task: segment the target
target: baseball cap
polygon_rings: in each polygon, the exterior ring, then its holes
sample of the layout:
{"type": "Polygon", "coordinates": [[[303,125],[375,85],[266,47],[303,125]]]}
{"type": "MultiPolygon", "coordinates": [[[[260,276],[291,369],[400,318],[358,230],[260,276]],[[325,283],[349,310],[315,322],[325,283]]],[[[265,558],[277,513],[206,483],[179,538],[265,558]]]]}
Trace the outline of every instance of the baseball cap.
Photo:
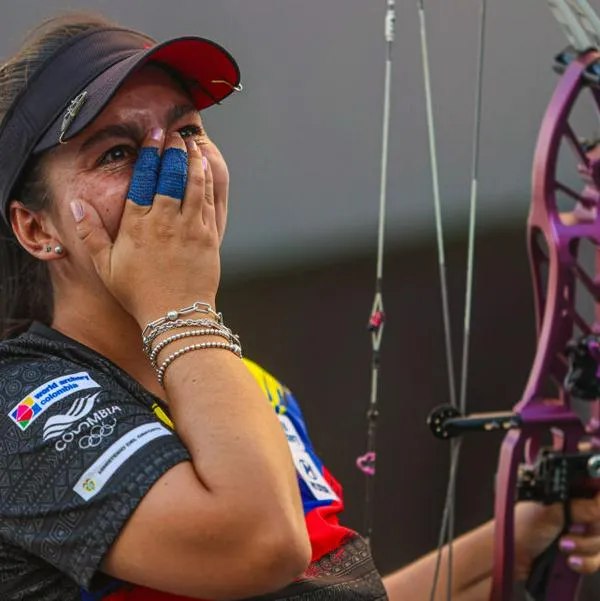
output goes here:
{"type": "Polygon", "coordinates": [[[82,33],[72,38],[51,55],[31,77],[26,87],[15,99],[0,126],[0,207],[4,218],[8,223],[8,204],[12,198],[13,190],[30,158],[69,140],[92,122],[109,102],[129,75],[148,63],[161,65],[175,75],[186,88],[198,110],[217,104],[234,92],[241,90],[239,66],[229,52],[215,42],[199,37],[181,37],[158,43],[145,34],[118,27],[105,27],[82,33]]]}

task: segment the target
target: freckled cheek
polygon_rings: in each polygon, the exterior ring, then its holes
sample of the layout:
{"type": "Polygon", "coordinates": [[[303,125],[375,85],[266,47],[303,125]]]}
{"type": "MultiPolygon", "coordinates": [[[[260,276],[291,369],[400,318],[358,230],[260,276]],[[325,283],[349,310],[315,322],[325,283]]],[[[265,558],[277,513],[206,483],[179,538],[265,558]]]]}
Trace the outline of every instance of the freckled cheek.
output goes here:
{"type": "Polygon", "coordinates": [[[94,207],[103,223],[111,239],[115,238],[118,231],[130,183],[131,172],[128,171],[121,174],[108,177],[98,177],[84,183],[80,186],[79,197],[94,207]]]}

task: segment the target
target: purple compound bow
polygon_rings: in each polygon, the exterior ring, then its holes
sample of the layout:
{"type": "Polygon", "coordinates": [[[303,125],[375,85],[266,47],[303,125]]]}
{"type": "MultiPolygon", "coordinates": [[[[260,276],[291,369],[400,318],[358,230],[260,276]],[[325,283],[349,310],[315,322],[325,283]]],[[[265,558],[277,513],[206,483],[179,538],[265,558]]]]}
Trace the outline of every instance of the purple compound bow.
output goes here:
{"type": "MultiPolygon", "coordinates": [[[[594,496],[600,488],[600,217],[600,141],[581,138],[574,124],[574,108],[584,96],[589,96],[596,116],[600,115],[600,22],[585,0],[550,0],[549,4],[572,44],[555,58],[555,68],[561,77],[543,119],[533,162],[532,199],[528,222],[528,247],[533,279],[538,340],[536,355],[523,396],[510,413],[466,415],[454,406],[439,407],[430,414],[429,424],[433,433],[442,440],[458,437],[469,431],[507,431],[501,449],[496,481],[494,570],[491,601],[510,601],[513,595],[514,557],[514,506],[520,500],[532,500],[547,504],[562,503],[565,510],[565,529],[570,523],[569,501],[574,498],[594,496]],[[559,157],[569,152],[575,159],[580,180],[579,191],[559,176],[559,157]],[[583,241],[592,244],[595,255],[593,273],[589,275],[581,251],[583,241]],[[582,298],[594,305],[594,317],[585,318],[580,308],[582,298]],[[589,403],[585,407],[575,406],[580,399],[589,403]]],[[[581,577],[568,567],[565,556],[557,550],[557,540],[536,562],[526,587],[534,601],[571,601],[577,598],[581,577]]]]}
{"type": "MultiPolygon", "coordinates": [[[[510,412],[468,415],[465,408],[469,339],[477,181],[486,0],[481,0],[481,21],[472,171],[471,205],[460,401],[456,401],[445,268],[440,195],[425,17],[424,0],[418,0],[437,239],[451,404],[436,408],[427,420],[435,437],[452,441],[449,485],[440,535],[440,546],[449,541],[449,570],[451,574],[454,490],[462,435],[470,431],[506,431],[500,454],[496,483],[494,568],[490,601],[511,601],[514,585],[514,508],[517,501],[532,500],[547,504],[563,503],[566,529],[570,522],[570,499],[593,496],[600,488],[600,214],[600,139],[591,140],[580,137],[572,120],[574,108],[585,94],[590,96],[596,120],[600,114],[600,20],[585,0],[546,0],[571,44],[556,57],[554,68],[562,75],[543,119],[534,159],[532,199],[528,223],[528,246],[533,278],[538,340],[535,358],[523,396],[510,412]],[[559,158],[565,151],[575,158],[580,191],[559,177],[559,158]],[[590,276],[581,256],[582,240],[592,244],[595,254],[595,265],[590,276]],[[587,320],[579,307],[582,294],[594,305],[594,316],[587,320]],[[587,401],[587,407],[576,407],[572,400],[587,401]]],[[[373,345],[371,400],[369,404],[367,452],[356,463],[367,476],[365,533],[369,539],[372,533],[373,477],[375,473],[375,434],[380,347],[385,318],[382,295],[382,271],[390,107],[390,88],[395,16],[395,0],[386,0],[386,69],[376,292],[369,324],[373,345]]],[[[533,601],[572,601],[577,598],[581,577],[569,568],[564,555],[558,552],[558,540],[536,560],[526,587],[533,601]]],[[[441,554],[430,598],[435,596],[441,554]]],[[[451,598],[451,581],[449,577],[447,598],[451,598]]]]}

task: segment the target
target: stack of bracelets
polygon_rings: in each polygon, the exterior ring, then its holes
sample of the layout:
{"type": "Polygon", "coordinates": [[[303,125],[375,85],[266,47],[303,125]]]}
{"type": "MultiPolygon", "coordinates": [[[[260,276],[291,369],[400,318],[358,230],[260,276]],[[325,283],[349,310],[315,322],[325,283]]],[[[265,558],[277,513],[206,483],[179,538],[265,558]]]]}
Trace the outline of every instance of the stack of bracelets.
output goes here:
{"type": "Polygon", "coordinates": [[[216,312],[209,304],[198,301],[192,305],[178,310],[169,311],[165,316],[147,324],[142,333],[143,349],[156,372],[159,384],[164,388],[164,380],[167,368],[178,358],[188,352],[207,349],[224,349],[230,351],[242,359],[242,350],[238,336],[223,324],[222,315],[216,312]],[[157,359],[160,352],[171,343],[190,337],[200,337],[203,336],[216,336],[222,338],[228,342],[209,342],[187,345],[166,357],[159,365],[157,359]],[[153,342],[161,335],[172,330],[185,329],[185,331],[168,336],[153,346],[153,342]],[[191,313],[205,314],[208,317],[197,319],[181,319],[181,317],[191,313]]]}

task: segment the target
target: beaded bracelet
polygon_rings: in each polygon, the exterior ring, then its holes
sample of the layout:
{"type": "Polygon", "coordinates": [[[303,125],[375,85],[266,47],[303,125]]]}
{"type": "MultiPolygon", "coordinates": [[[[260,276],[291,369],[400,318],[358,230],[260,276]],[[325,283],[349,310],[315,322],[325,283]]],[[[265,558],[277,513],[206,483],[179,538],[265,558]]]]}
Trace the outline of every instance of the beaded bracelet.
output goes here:
{"type": "Polygon", "coordinates": [[[220,329],[216,328],[209,329],[205,329],[197,330],[199,329],[190,330],[177,334],[171,336],[163,340],[153,348],[149,356],[151,364],[156,368],[157,366],[156,360],[160,351],[173,342],[189,337],[195,336],[213,335],[223,337],[230,343],[239,343],[239,340],[235,340],[236,337],[228,335],[220,329]]]}
{"type": "Polygon", "coordinates": [[[223,349],[231,351],[241,359],[242,357],[242,351],[240,346],[235,344],[214,342],[210,342],[186,346],[168,356],[157,371],[157,378],[160,386],[164,388],[164,380],[167,368],[178,358],[187,353],[195,350],[216,349],[223,349]]]}
{"type": "Polygon", "coordinates": [[[143,338],[143,342],[144,352],[148,355],[152,352],[151,344],[157,337],[173,329],[179,329],[187,327],[203,327],[220,330],[225,334],[237,340],[237,336],[232,333],[231,330],[224,325],[208,319],[188,319],[186,320],[176,320],[172,322],[167,322],[159,326],[148,335],[143,338]]]}

